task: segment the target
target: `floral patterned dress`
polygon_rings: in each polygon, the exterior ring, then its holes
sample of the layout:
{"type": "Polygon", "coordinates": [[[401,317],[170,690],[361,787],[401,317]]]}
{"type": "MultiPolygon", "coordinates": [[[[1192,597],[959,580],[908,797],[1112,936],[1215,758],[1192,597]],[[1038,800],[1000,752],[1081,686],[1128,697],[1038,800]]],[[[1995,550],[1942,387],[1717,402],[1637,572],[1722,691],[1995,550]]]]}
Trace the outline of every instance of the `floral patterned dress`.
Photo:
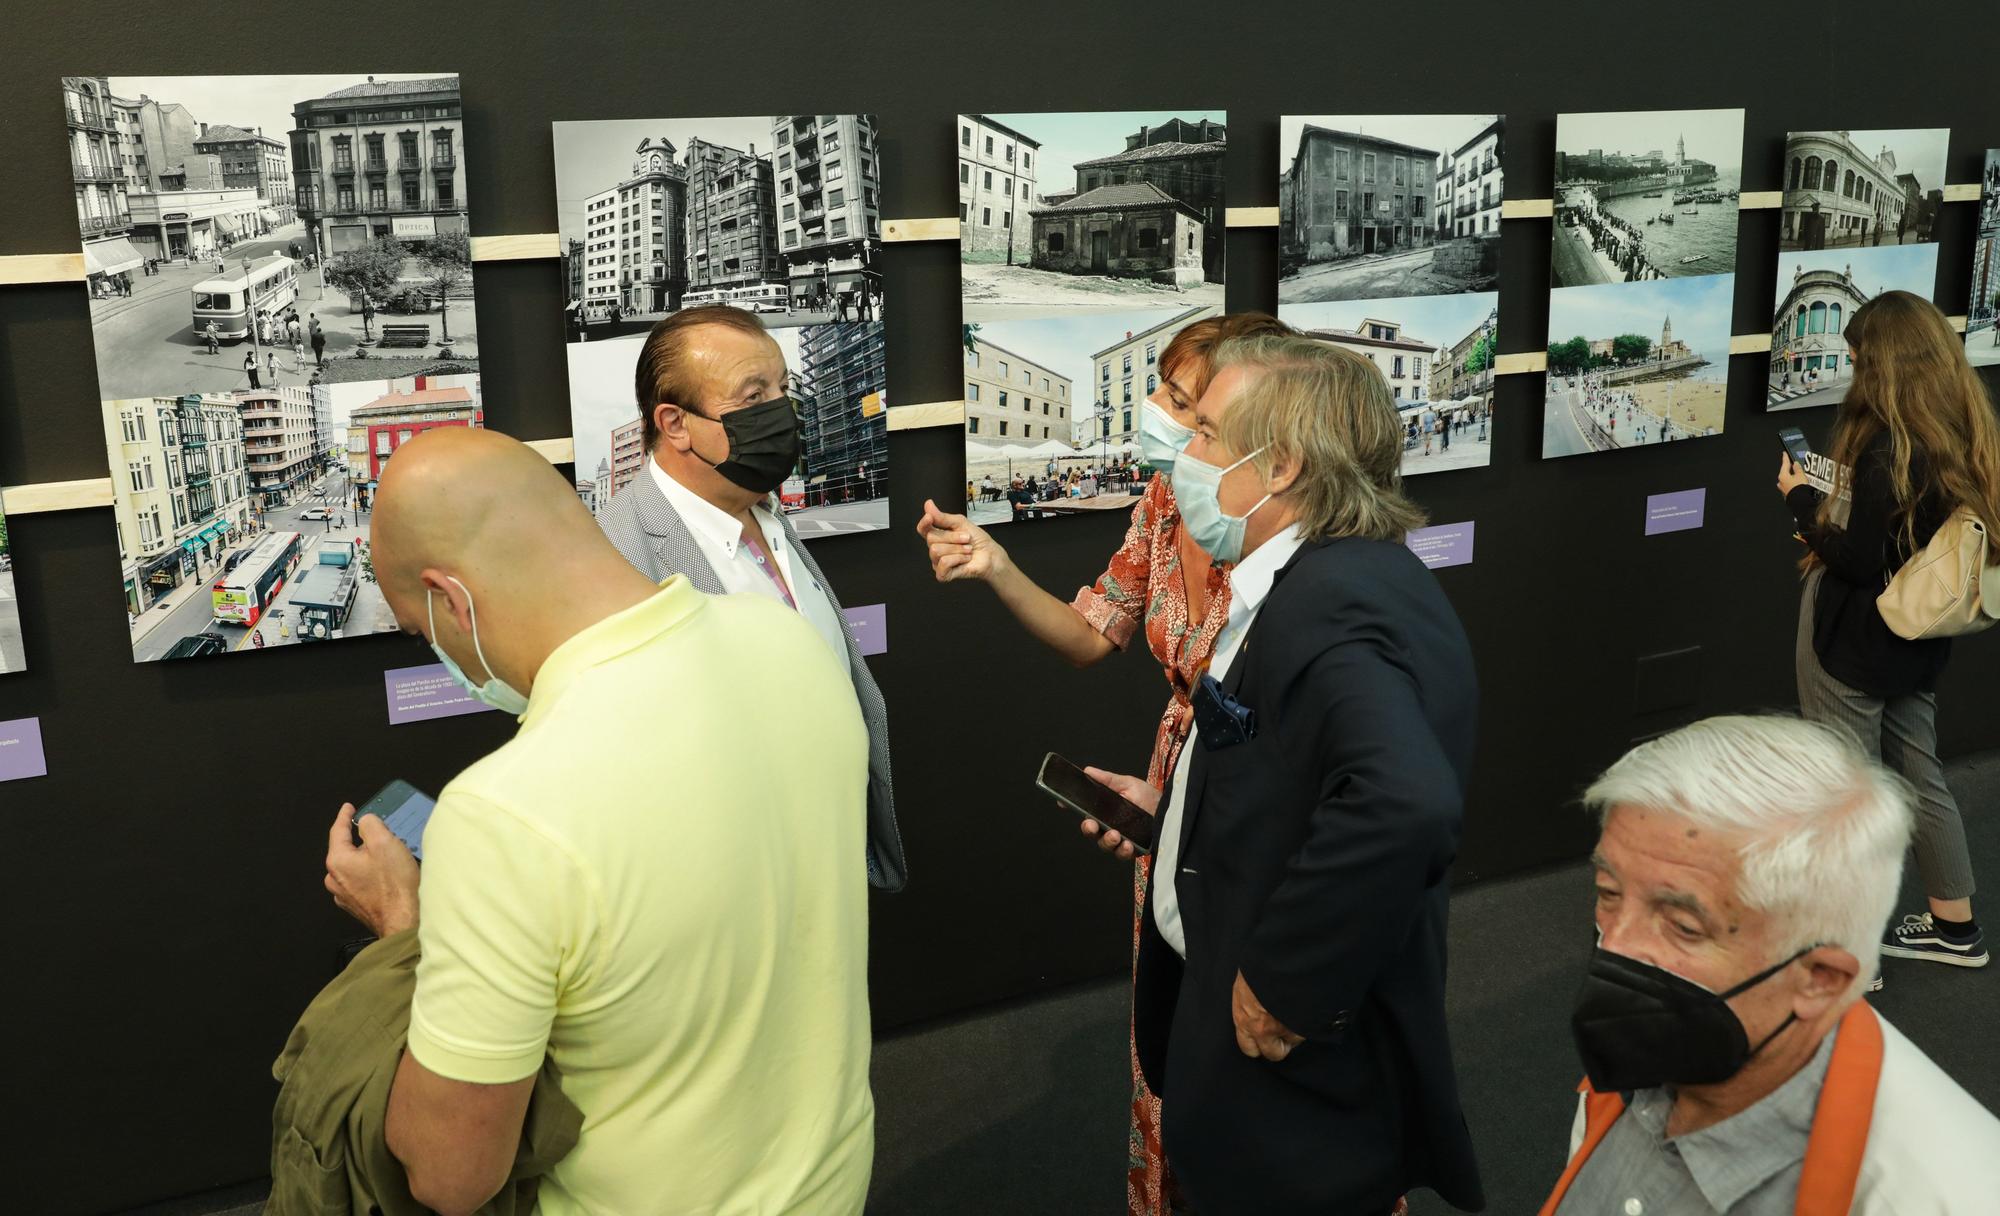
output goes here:
{"type": "MultiPolygon", "coordinates": [[[[1216,636],[1228,615],[1229,588],[1227,568],[1212,565],[1206,578],[1206,604],[1200,622],[1190,622],[1188,597],[1182,573],[1180,517],[1168,478],[1155,475],[1133,512],[1126,538],[1095,585],[1080,591],[1071,605],[1094,628],[1122,649],[1141,628],[1154,657],[1162,664],[1171,695],[1158,724],[1146,781],[1159,790],[1173,771],[1191,725],[1191,690],[1207,666],[1216,636]]],[[[1128,1209],[1131,1216],[1166,1216],[1172,1191],[1160,1140],[1160,1103],[1144,1083],[1134,1047],[1130,1051],[1132,1075],[1131,1124],[1128,1143],[1128,1209]]],[[[1134,965],[1142,919],[1146,912],[1150,856],[1141,856],[1134,869],[1134,965]]]]}

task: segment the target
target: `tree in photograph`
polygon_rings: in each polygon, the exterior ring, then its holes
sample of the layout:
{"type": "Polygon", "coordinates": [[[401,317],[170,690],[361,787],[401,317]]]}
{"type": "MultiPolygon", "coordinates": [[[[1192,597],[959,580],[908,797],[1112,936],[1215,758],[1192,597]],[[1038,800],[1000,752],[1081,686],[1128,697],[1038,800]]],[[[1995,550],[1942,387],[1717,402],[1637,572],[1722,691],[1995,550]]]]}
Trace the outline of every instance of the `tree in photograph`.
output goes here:
{"type": "Polygon", "coordinates": [[[1590,363],[1589,341],[1578,335],[1565,342],[1549,345],[1547,352],[1547,369],[1549,373],[1559,375],[1575,375],[1586,369],[1590,363]]]}
{"type": "Polygon", "coordinates": [[[963,323],[962,328],[962,343],[965,350],[969,353],[976,353],[978,337],[981,327],[979,323],[963,323]]]}
{"type": "Polygon", "coordinates": [[[1652,347],[1650,339],[1642,335],[1630,334],[1622,334],[1613,338],[1612,347],[1613,361],[1620,363],[1634,363],[1643,361],[1649,357],[1652,347]]]}
{"type": "Polygon", "coordinates": [[[470,280],[470,260],[469,237],[465,232],[440,233],[429,242],[421,258],[426,287],[438,297],[442,341],[449,343],[448,304],[454,293],[467,286],[470,280]]]}
{"type": "Polygon", "coordinates": [[[1482,335],[1468,352],[1463,364],[1463,370],[1470,374],[1477,374],[1487,370],[1492,366],[1494,341],[1490,336],[1482,335]]]}
{"type": "Polygon", "coordinates": [[[379,237],[360,248],[341,252],[328,259],[325,268],[326,282],[348,295],[351,310],[359,311],[362,299],[387,300],[397,289],[405,256],[403,245],[393,237],[379,237]]]}

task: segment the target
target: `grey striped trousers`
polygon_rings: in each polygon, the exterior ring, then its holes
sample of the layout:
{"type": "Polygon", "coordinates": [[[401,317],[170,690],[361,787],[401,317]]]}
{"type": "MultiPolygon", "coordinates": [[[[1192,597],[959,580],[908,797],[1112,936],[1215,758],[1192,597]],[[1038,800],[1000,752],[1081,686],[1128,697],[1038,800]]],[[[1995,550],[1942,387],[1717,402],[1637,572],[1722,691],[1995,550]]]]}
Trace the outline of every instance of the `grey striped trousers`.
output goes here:
{"type": "Polygon", "coordinates": [[[1962,820],[1936,754],[1936,699],[1933,693],[1917,693],[1885,699],[1853,689],[1829,675],[1822,667],[1812,644],[1814,600],[1823,570],[1814,570],[1803,585],[1795,657],[1797,685],[1802,716],[1812,721],[1841,726],[1852,732],[1869,752],[1912,784],[1917,800],[1913,851],[1925,893],[1933,899],[1970,898],[1976,889],[1962,820]]]}

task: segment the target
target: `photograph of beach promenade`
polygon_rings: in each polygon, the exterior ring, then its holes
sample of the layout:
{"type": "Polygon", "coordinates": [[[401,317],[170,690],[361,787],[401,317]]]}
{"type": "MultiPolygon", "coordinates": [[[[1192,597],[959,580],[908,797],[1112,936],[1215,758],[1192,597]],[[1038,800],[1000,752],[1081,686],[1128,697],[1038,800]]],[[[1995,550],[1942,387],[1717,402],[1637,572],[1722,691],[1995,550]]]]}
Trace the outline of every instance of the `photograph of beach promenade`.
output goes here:
{"type": "Polygon", "coordinates": [[[1543,445],[1543,458],[1579,455],[1716,435],[1723,431],[1729,359],[1729,319],[1735,281],[1733,274],[1557,290],[1551,293],[1543,445]]]}
{"type": "Polygon", "coordinates": [[[1569,114],[1558,116],[1552,286],[1559,288],[1733,273],[1735,264],[1744,125],[1742,109],[1569,114]]]}

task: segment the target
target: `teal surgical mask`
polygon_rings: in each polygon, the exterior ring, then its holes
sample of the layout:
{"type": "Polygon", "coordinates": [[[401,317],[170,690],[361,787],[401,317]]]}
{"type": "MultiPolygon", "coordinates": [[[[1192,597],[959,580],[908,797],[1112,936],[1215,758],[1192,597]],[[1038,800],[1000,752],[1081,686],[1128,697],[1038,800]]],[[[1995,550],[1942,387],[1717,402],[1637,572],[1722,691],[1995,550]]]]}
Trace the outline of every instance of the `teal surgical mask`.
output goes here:
{"type": "Polygon", "coordinates": [[[1148,397],[1142,404],[1140,415],[1139,439],[1143,460],[1164,472],[1171,472],[1177,459],[1193,438],[1195,432],[1174,419],[1169,412],[1148,397]]]}
{"type": "Polygon", "coordinates": [[[528,706],[527,697],[498,677],[484,655],[479,639],[475,605],[470,592],[459,579],[452,577],[466,595],[472,623],[472,637],[476,655],[490,678],[483,684],[474,684],[437,641],[432,593],[427,588],[427,615],[430,626],[430,646],[453,680],[480,702],[516,717],[524,713],[528,706]]]}
{"type": "Polygon", "coordinates": [[[1274,497],[1269,493],[1240,517],[1225,514],[1219,504],[1219,483],[1224,476],[1262,453],[1261,447],[1223,469],[1183,452],[1172,470],[1172,483],[1182,522],[1195,542],[1217,562],[1234,563],[1240,559],[1247,519],[1274,497]]]}

